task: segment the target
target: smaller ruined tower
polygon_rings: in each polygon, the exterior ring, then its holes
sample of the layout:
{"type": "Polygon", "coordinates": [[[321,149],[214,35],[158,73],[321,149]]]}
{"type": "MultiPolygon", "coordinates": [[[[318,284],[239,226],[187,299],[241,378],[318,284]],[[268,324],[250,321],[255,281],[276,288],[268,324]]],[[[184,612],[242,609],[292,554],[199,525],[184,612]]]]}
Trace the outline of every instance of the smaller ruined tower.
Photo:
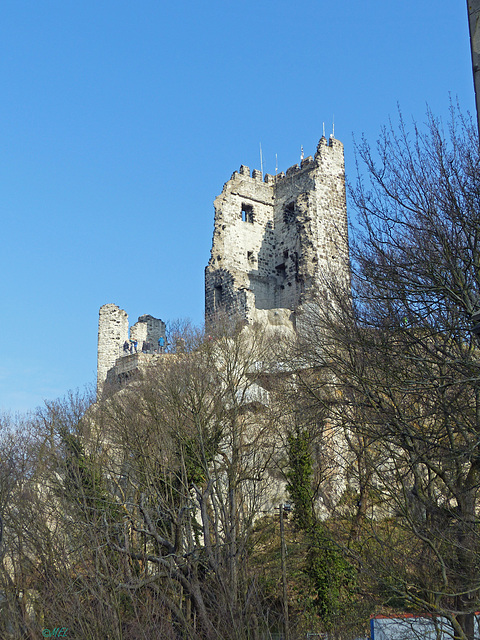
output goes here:
{"type": "Polygon", "coordinates": [[[98,343],[97,360],[97,395],[101,393],[107,376],[107,372],[114,366],[117,358],[119,357],[123,343],[128,340],[128,316],[126,312],[113,303],[108,303],[101,307],[99,313],[98,343]]]}
{"type": "Polygon", "coordinates": [[[165,338],[165,322],[150,315],[141,315],[136,323],[130,328],[130,339],[136,341],[137,341],[140,350],[144,344],[149,345],[147,349],[150,351],[158,346],[158,341],[161,337],[165,338]]]}
{"type": "Polygon", "coordinates": [[[215,201],[215,223],[211,255],[205,274],[205,301],[207,321],[222,311],[230,315],[235,314],[249,321],[255,314],[256,309],[286,309],[295,310],[330,272],[348,279],[348,242],[343,144],[331,136],[329,141],[321,137],[315,154],[276,176],[266,174],[264,178],[260,171],[241,166],[239,172],[235,172],[215,201]]]}
{"type": "Polygon", "coordinates": [[[139,317],[137,322],[129,329],[128,314],[113,303],[102,305],[99,312],[97,367],[97,397],[101,397],[107,377],[114,380],[118,372],[124,374],[138,369],[158,353],[159,338],[165,339],[166,326],[164,322],[150,315],[143,315],[139,317]],[[129,349],[123,349],[127,341],[129,349]],[[132,345],[134,341],[137,345],[135,349],[132,345]]]}

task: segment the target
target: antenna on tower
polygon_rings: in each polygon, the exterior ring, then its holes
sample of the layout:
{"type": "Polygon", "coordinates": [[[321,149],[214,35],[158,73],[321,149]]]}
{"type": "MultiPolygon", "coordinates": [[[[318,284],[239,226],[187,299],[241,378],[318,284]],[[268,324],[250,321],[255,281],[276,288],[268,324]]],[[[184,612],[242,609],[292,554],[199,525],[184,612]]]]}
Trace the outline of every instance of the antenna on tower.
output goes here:
{"type": "Polygon", "coordinates": [[[334,114],[332,117],[332,131],[331,138],[334,138],[335,137],[334,130],[334,114]]]}
{"type": "Polygon", "coordinates": [[[263,176],[263,163],[262,146],[260,141],[260,158],[261,168],[262,178],[263,176]]]}
{"type": "Polygon", "coordinates": [[[304,157],[304,153],[303,144],[301,147],[301,162],[303,161],[304,157]]]}
{"type": "Polygon", "coordinates": [[[275,169],[275,174],[277,174],[278,168],[278,157],[276,153],[275,155],[276,162],[275,169]]]}
{"type": "Polygon", "coordinates": [[[325,124],[323,121],[323,137],[325,137],[325,124]]]}

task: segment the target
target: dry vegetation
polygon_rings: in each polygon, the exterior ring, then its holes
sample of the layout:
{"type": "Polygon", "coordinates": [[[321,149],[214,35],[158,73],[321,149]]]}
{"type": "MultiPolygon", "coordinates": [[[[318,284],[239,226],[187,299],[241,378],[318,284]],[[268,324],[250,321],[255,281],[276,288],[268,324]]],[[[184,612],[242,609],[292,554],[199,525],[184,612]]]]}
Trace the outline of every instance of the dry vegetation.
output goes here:
{"type": "Polygon", "coordinates": [[[407,611],[446,616],[455,628],[455,640],[472,640],[474,613],[480,609],[479,489],[480,477],[480,403],[479,348],[470,323],[480,301],[480,192],[478,142],[470,124],[454,113],[448,138],[431,116],[426,133],[386,130],[380,139],[375,161],[366,143],[358,148],[367,171],[351,192],[362,230],[352,244],[352,288],[326,278],[318,299],[305,306],[297,341],[280,354],[261,329],[220,322],[207,338],[187,328],[177,342],[181,347],[140,379],[98,403],[74,395],[51,404],[26,419],[3,418],[0,434],[0,636],[6,638],[40,639],[43,628],[68,627],[72,637],[99,640],[144,639],[265,640],[283,634],[290,640],[305,639],[307,632],[328,633],[328,637],[350,640],[365,631],[370,613],[407,611]],[[278,506],[289,500],[294,510],[285,519],[283,560],[278,506]]]}

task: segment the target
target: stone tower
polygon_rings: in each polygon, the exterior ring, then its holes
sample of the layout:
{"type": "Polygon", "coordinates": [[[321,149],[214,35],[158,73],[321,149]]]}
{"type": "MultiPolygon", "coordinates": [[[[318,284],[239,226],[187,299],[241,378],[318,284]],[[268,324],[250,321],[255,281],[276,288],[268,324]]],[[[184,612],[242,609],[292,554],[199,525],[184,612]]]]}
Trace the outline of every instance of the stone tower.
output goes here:
{"type": "Polygon", "coordinates": [[[99,312],[98,344],[97,359],[97,395],[101,392],[109,370],[115,366],[116,359],[120,356],[123,343],[129,338],[129,329],[128,316],[126,312],[113,303],[102,305],[99,312]]]}
{"type": "Polygon", "coordinates": [[[251,320],[257,309],[296,309],[327,273],[331,272],[348,279],[348,244],[343,145],[337,139],[321,137],[315,156],[306,158],[302,162],[275,176],[254,170],[251,175],[248,167],[242,165],[225,185],[222,192],[215,200],[215,223],[211,255],[205,274],[206,319],[211,319],[221,311],[251,320]]]}

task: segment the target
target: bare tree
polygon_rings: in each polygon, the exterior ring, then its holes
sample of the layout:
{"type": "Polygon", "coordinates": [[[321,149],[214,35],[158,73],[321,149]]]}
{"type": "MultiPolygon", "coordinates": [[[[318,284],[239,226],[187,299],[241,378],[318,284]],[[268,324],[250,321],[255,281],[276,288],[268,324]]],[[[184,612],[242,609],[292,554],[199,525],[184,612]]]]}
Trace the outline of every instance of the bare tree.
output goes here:
{"type": "Polygon", "coordinates": [[[309,306],[304,318],[303,358],[330,383],[331,394],[319,396],[313,383],[304,376],[306,392],[328,406],[350,452],[345,458],[345,470],[354,489],[350,512],[354,525],[350,539],[350,553],[379,583],[384,597],[400,606],[442,615],[450,619],[457,639],[472,639],[474,614],[480,606],[479,484],[480,480],[480,364],[478,344],[472,333],[471,317],[480,301],[480,183],[478,141],[472,124],[453,110],[447,137],[438,121],[429,113],[425,132],[415,125],[411,132],[401,119],[398,131],[391,127],[383,131],[374,154],[364,140],[357,148],[367,177],[360,174],[351,194],[361,228],[353,231],[351,292],[338,282],[326,281],[318,303],[309,306]]]}
{"type": "MultiPolygon", "coordinates": [[[[5,460],[13,460],[0,487],[1,505],[5,527],[3,563],[0,567],[1,602],[0,629],[3,637],[40,639],[43,628],[68,627],[71,632],[93,640],[101,638],[151,640],[155,638],[262,640],[282,626],[282,601],[274,586],[280,575],[280,557],[275,561],[278,520],[267,516],[283,497],[279,480],[284,448],[285,411],[274,403],[275,372],[271,346],[261,327],[245,327],[225,318],[203,341],[197,332],[177,336],[180,348],[162,358],[139,379],[97,404],[75,394],[48,404],[34,416],[20,423],[10,438],[0,441],[0,471],[5,460]]],[[[291,639],[295,638],[298,612],[291,606],[291,639]]],[[[293,561],[287,577],[295,582],[293,561]]]]}
{"type": "Polygon", "coordinates": [[[266,391],[258,385],[271,350],[261,332],[234,326],[213,332],[194,352],[166,355],[155,369],[149,369],[142,381],[107,401],[95,421],[104,434],[108,458],[106,465],[112,498],[124,514],[123,520],[110,523],[104,519],[104,532],[111,550],[128,561],[130,572],[123,587],[132,590],[152,590],[161,592],[175,626],[191,637],[241,639],[268,627],[261,604],[261,591],[248,561],[249,547],[255,518],[269,505],[269,480],[267,470],[279,445],[266,391]]]}

